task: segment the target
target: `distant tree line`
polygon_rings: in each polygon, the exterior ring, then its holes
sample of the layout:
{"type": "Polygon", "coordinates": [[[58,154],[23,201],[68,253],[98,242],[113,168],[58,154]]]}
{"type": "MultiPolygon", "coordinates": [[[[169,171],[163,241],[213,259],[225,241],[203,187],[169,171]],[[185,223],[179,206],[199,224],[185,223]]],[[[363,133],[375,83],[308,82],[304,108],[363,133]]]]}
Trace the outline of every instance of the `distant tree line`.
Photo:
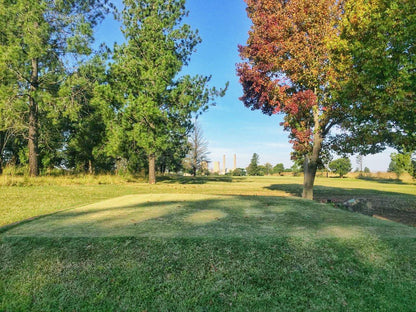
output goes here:
{"type": "Polygon", "coordinates": [[[263,165],[259,165],[260,156],[256,153],[254,153],[251,159],[249,166],[246,168],[237,168],[231,171],[229,175],[238,176],[247,176],[245,175],[254,176],[276,175],[280,175],[284,172],[292,172],[296,175],[301,171],[299,165],[295,163],[291,168],[284,168],[284,163],[277,163],[274,167],[271,163],[266,163],[263,165]]]}
{"type": "Polygon", "coordinates": [[[146,172],[149,176],[149,183],[155,183],[155,172],[176,171],[182,168],[183,160],[189,149],[188,136],[193,128],[193,118],[208,109],[216,97],[224,95],[225,89],[208,88],[210,76],[180,75],[181,70],[189,63],[191,55],[201,40],[197,33],[181,21],[186,14],[185,0],[148,0],[138,1],[124,0],[122,11],[118,10],[106,0],[38,1],[0,1],[0,172],[6,164],[23,168],[32,176],[59,168],[79,172],[146,172]],[[101,45],[98,50],[93,51],[94,29],[108,14],[114,14],[122,24],[124,43],[115,45],[111,48],[101,45]]]}

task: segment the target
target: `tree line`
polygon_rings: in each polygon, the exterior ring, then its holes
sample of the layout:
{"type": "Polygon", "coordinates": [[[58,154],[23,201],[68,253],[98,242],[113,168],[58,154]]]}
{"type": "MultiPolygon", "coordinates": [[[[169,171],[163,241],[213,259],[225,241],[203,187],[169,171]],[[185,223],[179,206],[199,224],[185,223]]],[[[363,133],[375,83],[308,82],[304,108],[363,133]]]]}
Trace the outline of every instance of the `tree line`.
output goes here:
{"type": "Polygon", "coordinates": [[[101,171],[126,170],[135,172],[145,170],[149,173],[149,183],[155,183],[155,171],[178,170],[188,149],[187,137],[193,127],[192,119],[209,108],[216,97],[224,95],[225,89],[209,88],[210,76],[180,74],[201,40],[197,32],[182,21],[186,15],[185,0],[124,0],[120,11],[108,0],[74,0],[64,1],[42,0],[8,0],[0,2],[0,171],[5,164],[28,167],[29,175],[34,176],[57,167],[92,173],[101,171]],[[103,44],[94,51],[94,28],[109,14],[113,14],[122,24],[124,43],[108,47],[103,44]]]}

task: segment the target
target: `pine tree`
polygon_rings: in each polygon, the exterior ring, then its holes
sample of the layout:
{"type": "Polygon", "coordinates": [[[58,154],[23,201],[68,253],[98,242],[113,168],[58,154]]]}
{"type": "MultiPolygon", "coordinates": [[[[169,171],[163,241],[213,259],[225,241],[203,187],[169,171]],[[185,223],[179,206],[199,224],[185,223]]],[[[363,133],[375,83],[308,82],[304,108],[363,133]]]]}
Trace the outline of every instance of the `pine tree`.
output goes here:
{"type": "MultiPolygon", "coordinates": [[[[196,31],[192,31],[189,25],[181,23],[186,14],[185,7],[185,0],[144,0],[139,2],[131,0],[125,0],[122,15],[123,31],[127,43],[116,47],[114,61],[112,65],[112,74],[115,78],[113,86],[120,104],[118,111],[117,125],[114,126],[115,138],[119,137],[120,132],[131,143],[141,149],[147,154],[148,160],[149,183],[153,185],[156,181],[155,167],[156,158],[169,148],[172,142],[184,142],[192,126],[192,115],[207,109],[209,104],[215,96],[223,94],[224,92],[206,88],[211,77],[201,76],[186,76],[178,77],[182,68],[188,64],[190,57],[196,46],[201,41],[196,31]]],[[[117,144],[117,139],[113,140],[113,144],[117,144]]]]}

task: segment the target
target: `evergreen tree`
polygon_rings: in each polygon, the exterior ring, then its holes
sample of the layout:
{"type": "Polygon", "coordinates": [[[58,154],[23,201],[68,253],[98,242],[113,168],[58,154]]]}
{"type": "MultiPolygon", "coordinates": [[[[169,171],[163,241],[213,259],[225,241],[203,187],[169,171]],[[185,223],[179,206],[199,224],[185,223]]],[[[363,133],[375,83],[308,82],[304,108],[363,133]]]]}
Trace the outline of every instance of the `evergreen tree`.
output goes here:
{"type": "Polygon", "coordinates": [[[69,70],[69,65],[73,66],[78,56],[91,54],[90,44],[93,40],[92,29],[103,17],[106,11],[105,4],[95,0],[77,0],[65,1],[37,0],[0,1],[0,102],[1,120],[0,129],[7,129],[11,126],[28,140],[29,166],[29,175],[36,176],[39,172],[39,146],[40,130],[48,124],[44,119],[56,118],[59,112],[64,110],[59,104],[65,104],[65,110],[70,110],[71,103],[64,103],[57,100],[59,87],[69,70]]]}
{"type": "Polygon", "coordinates": [[[123,33],[126,39],[126,43],[116,47],[112,72],[114,79],[113,85],[119,105],[117,121],[114,127],[113,144],[117,144],[117,140],[122,134],[131,145],[143,150],[147,154],[148,162],[149,183],[154,184],[156,180],[155,171],[156,158],[161,155],[171,146],[171,142],[185,141],[188,134],[192,127],[192,114],[206,110],[214,97],[223,93],[206,87],[211,77],[197,76],[178,76],[183,67],[187,65],[197,44],[201,41],[196,32],[192,31],[190,26],[182,23],[182,19],[186,15],[185,6],[185,0],[144,0],[139,2],[131,0],[123,0],[124,8],[122,13],[123,33]]]}
{"type": "Polygon", "coordinates": [[[247,175],[254,176],[256,176],[260,174],[259,169],[259,164],[258,166],[259,160],[259,155],[256,153],[254,153],[252,157],[249,165],[246,169],[247,173],[247,175]]]}

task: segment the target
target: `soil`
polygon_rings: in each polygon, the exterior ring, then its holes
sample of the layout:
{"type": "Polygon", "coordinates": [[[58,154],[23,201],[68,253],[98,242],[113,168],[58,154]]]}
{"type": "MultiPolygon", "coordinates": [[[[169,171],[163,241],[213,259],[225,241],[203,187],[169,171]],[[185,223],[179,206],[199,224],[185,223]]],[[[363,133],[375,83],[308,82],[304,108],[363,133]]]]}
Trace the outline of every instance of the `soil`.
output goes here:
{"type": "Polygon", "coordinates": [[[322,202],[331,203],[340,208],[372,216],[379,219],[388,220],[398,222],[415,227],[416,227],[416,202],[407,200],[405,200],[399,196],[358,196],[354,198],[350,196],[344,196],[322,197],[317,196],[316,201],[322,202]],[[354,199],[365,204],[350,206],[345,202],[354,199]]]}

